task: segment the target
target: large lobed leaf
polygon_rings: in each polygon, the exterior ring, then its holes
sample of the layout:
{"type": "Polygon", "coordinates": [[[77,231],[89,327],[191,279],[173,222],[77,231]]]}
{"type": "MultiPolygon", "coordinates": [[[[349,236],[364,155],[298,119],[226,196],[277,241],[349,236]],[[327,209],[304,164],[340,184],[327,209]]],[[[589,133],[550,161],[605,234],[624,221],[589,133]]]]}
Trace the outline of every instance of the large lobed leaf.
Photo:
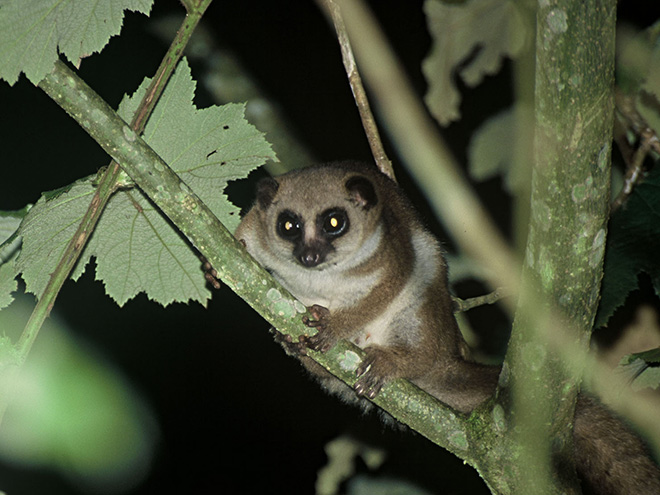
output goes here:
{"type": "Polygon", "coordinates": [[[13,300],[13,293],[17,288],[14,263],[20,247],[20,239],[15,234],[21,222],[31,207],[31,204],[19,211],[0,211],[0,309],[7,307],[13,300]]]}
{"type": "Polygon", "coordinates": [[[77,66],[83,58],[102,50],[111,37],[119,33],[122,25],[125,10],[137,11],[148,15],[154,0],[0,0],[0,77],[13,86],[22,71],[33,84],[38,84],[51,69],[58,56],[58,50],[77,66]]]}
{"type": "MultiPolygon", "coordinates": [[[[228,201],[223,191],[229,180],[241,178],[268,159],[275,159],[274,153],[262,134],[244,119],[244,104],[233,104],[198,110],[192,103],[195,87],[187,62],[183,60],[168,84],[145,129],[144,138],[164,160],[169,164],[231,231],[238,224],[238,209],[228,201]]],[[[117,192],[109,202],[73,273],[74,280],[79,277],[92,256],[96,258],[96,278],[104,282],[107,293],[120,305],[144,291],[149,298],[164,305],[174,302],[197,301],[204,304],[210,296],[196,253],[178,231],[137,188],[117,192]]],[[[40,296],[89,204],[94,191],[93,177],[76,182],[69,190],[42,197],[32,209],[18,231],[23,237],[23,249],[17,261],[18,270],[23,273],[28,291],[40,296]]],[[[119,114],[128,120],[146,91],[150,80],[146,79],[132,97],[125,98],[120,105],[119,114]]]]}
{"type": "Polygon", "coordinates": [[[459,118],[460,94],[454,81],[454,72],[457,72],[467,85],[472,86],[478,85],[486,74],[494,74],[500,68],[503,57],[516,57],[522,49],[531,27],[526,26],[515,2],[508,0],[469,0],[461,3],[445,2],[441,0],[426,0],[424,4],[428,27],[433,40],[431,51],[423,63],[422,68],[429,86],[425,101],[434,117],[444,126],[459,118]]]}
{"type": "Polygon", "coordinates": [[[650,276],[657,295],[660,294],[660,265],[657,260],[660,246],[660,171],[656,168],[643,183],[637,186],[623,207],[614,214],[611,220],[607,244],[600,306],[596,319],[596,327],[606,324],[615,309],[622,305],[630,291],[638,288],[638,273],[645,272],[650,276]]]}

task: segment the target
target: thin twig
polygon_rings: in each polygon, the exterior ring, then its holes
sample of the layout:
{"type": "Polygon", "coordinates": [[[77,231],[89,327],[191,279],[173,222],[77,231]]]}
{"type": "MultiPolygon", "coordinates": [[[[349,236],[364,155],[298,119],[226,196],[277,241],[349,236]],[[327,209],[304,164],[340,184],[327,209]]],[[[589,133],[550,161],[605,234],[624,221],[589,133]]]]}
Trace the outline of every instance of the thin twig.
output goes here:
{"type": "Polygon", "coordinates": [[[378,167],[381,171],[393,179],[395,178],[391,162],[387,156],[362,82],[340,10],[334,0],[317,0],[317,2],[333,23],[341,49],[342,57],[348,79],[373,156],[378,167]]]}
{"type": "Polygon", "coordinates": [[[646,128],[640,135],[640,145],[633,154],[631,159],[627,166],[626,174],[624,180],[624,186],[611,205],[611,212],[614,212],[623,205],[623,204],[633,192],[635,186],[642,180],[644,169],[643,164],[654,143],[658,143],[658,138],[650,128],[646,128]]]}
{"type": "Polygon", "coordinates": [[[478,306],[493,304],[501,299],[510,295],[509,291],[502,287],[500,287],[488,294],[467,299],[461,299],[452,295],[452,299],[454,304],[454,313],[465,312],[478,306]]]}
{"type": "MultiPolygon", "coordinates": [[[[615,93],[615,100],[617,113],[617,117],[622,120],[626,129],[630,129],[635,135],[641,136],[647,130],[652,128],[638,111],[636,107],[635,100],[630,96],[625,94],[618,89],[615,93]]],[[[651,141],[650,148],[660,155],[660,144],[655,133],[656,139],[651,141]]]]}
{"type": "Polygon", "coordinates": [[[612,213],[622,206],[631,194],[636,186],[643,180],[644,162],[650,150],[660,154],[660,141],[657,134],[648,124],[642,115],[637,111],[634,99],[620,91],[615,91],[616,113],[615,139],[621,151],[626,167],[626,174],[624,180],[624,186],[612,203],[611,208],[612,213]],[[639,145],[634,152],[626,136],[630,130],[639,139],[639,145]]]}

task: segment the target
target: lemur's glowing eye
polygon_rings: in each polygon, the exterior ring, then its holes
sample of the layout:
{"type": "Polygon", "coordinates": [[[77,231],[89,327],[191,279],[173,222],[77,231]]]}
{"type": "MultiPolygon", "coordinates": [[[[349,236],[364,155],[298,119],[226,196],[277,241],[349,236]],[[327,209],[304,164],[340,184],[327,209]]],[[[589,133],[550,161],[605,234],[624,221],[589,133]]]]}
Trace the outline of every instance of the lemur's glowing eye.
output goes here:
{"type": "Polygon", "coordinates": [[[331,237],[336,237],[345,233],[349,225],[348,217],[345,211],[340,209],[332,209],[334,210],[329,210],[323,213],[320,218],[321,228],[324,234],[331,237]]]}
{"type": "Polygon", "coordinates": [[[293,231],[293,230],[297,228],[296,224],[290,220],[286,220],[283,224],[282,227],[284,230],[284,231],[288,233],[293,231]]]}
{"type": "Polygon", "coordinates": [[[283,238],[287,240],[297,240],[302,234],[302,223],[299,217],[290,211],[285,211],[279,214],[277,225],[277,233],[283,238]]]}

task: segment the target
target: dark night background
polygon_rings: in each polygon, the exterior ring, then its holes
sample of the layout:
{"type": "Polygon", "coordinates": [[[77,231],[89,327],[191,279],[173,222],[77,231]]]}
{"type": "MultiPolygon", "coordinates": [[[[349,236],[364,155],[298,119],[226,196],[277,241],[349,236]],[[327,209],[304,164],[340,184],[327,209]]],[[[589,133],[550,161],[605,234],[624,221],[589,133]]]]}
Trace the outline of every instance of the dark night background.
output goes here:
{"type": "MultiPolygon", "coordinates": [[[[324,394],[272,340],[266,323],[226,287],[215,293],[207,310],[198,305],[174,305],[164,309],[140,296],[120,308],[106,296],[89,268],[80,282],[66,284],[56,303],[54,314],[114,361],[155,412],[161,437],[150,474],[132,493],[212,491],[218,493],[313,493],[317,471],[326,463],[323,445],[344,432],[351,432],[363,440],[388,447],[388,460],[377,474],[406,478],[434,493],[476,494],[489,493],[474,471],[456,458],[417,435],[385,429],[375,415],[366,416],[324,394]]],[[[242,62],[283,109],[299,136],[320,160],[369,157],[369,152],[346,80],[336,40],[313,2],[233,1],[214,0],[204,20],[218,42],[235,50],[242,62]]],[[[0,210],[18,209],[37,200],[41,192],[63,186],[108,164],[108,156],[43,93],[23,78],[12,88],[0,82],[0,125],[3,147],[3,177],[0,181],[0,210]]],[[[145,76],[152,76],[167,46],[147,30],[150,18],[128,13],[121,36],[113,38],[104,51],[82,62],[81,76],[115,108],[125,93],[134,91],[145,76]]],[[[430,48],[420,0],[370,2],[421,95],[425,90],[419,64],[430,48]]],[[[463,120],[443,132],[462,163],[470,134],[482,121],[511,103],[510,68],[507,64],[501,74],[475,89],[463,91],[463,120]]],[[[35,472],[0,463],[0,488],[9,494],[78,493],[75,487],[52,472],[35,472]]],[[[508,206],[497,179],[478,187],[504,231],[508,228],[508,206]]],[[[658,12],[649,13],[646,0],[621,3],[621,18],[655,20],[658,12]]],[[[175,0],[158,0],[152,12],[153,20],[171,13],[183,14],[183,8],[175,0]]],[[[237,203],[246,205],[253,180],[231,189],[237,203]]],[[[199,83],[196,104],[201,108],[213,103],[199,83]]],[[[193,62],[193,76],[200,80],[205,68],[193,62]]],[[[404,176],[402,182],[415,197],[415,191],[404,176]]],[[[397,163],[395,151],[390,148],[390,157],[397,163]]]]}

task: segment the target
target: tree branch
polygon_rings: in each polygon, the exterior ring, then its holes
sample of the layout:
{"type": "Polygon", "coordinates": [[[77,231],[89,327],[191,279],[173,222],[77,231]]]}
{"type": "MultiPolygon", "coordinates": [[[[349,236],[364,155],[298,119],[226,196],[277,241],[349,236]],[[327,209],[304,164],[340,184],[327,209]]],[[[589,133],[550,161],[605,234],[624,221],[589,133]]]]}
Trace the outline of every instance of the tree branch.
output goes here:
{"type": "Polygon", "coordinates": [[[644,162],[650,151],[652,150],[660,154],[660,141],[656,133],[639,113],[636,109],[633,98],[624,94],[621,90],[616,90],[615,95],[616,105],[615,138],[625,162],[626,166],[626,171],[623,188],[617,195],[611,206],[611,214],[621,207],[632,193],[634,188],[644,179],[644,162]],[[637,136],[639,141],[637,149],[633,152],[627,138],[628,131],[632,131],[637,136]]]}
{"type": "MultiPolygon", "coordinates": [[[[535,249],[529,251],[536,269],[552,267],[553,271],[541,273],[550,280],[555,273],[562,272],[549,298],[546,290],[536,290],[545,280],[529,274],[522,292],[519,265],[507,245],[488,219],[489,217],[462,176],[458,166],[407,81],[376,23],[360,0],[336,0],[342,11],[363,74],[385,121],[387,129],[422,191],[462,249],[489,269],[485,274],[492,287],[507,286],[515,297],[524,292],[526,299],[521,304],[519,327],[527,327],[539,336],[532,337],[545,354],[544,363],[551,362],[560,348],[564,359],[563,366],[570,370],[570,376],[580,376],[585,359],[586,329],[595,311],[603,256],[604,222],[602,202],[608,187],[603,185],[609,172],[608,116],[598,112],[598,107],[607,107],[611,88],[611,63],[614,50],[609,50],[613,39],[613,1],[606,2],[598,7],[596,15],[579,12],[579,8],[592,9],[592,5],[570,3],[570,8],[548,1],[542,19],[543,27],[558,30],[553,34],[568,47],[571,46],[562,35],[566,24],[549,15],[553,8],[568,13],[572,29],[577,24],[578,31],[570,31],[572,47],[561,52],[562,55],[573,52],[586,73],[556,69],[550,72],[557,88],[567,88],[562,97],[584,97],[571,115],[570,125],[558,119],[571,132],[565,142],[572,163],[581,160],[578,169],[583,173],[588,166],[595,167],[592,177],[580,177],[579,183],[562,180],[558,171],[565,170],[564,166],[546,172],[556,174],[555,184],[574,216],[564,227],[552,219],[552,229],[568,229],[570,240],[564,242],[564,263],[577,263],[575,268],[581,275],[575,288],[571,286],[573,267],[559,264],[560,261],[550,257],[550,264],[546,263],[546,254],[539,256],[544,246],[548,250],[556,244],[556,238],[549,238],[544,245],[537,236],[531,241],[535,249]],[[576,85],[582,91],[596,90],[595,98],[587,94],[574,95],[576,85]],[[596,143],[598,150],[579,148],[587,143],[596,143]],[[567,286],[570,299],[562,298],[561,288],[567,286]],[[575,317],[584,312],[584,304],[592,304],[580,320],[575,317]],[[578,325],[578,346],[572,324],[578,325]],[[592,84],[605,74],[600,86],[592,84]],[[589,224],[583,229],[579,221],[586,221],[589,224]],[[584,42],[577,43],[579,36],[584,36],[584,42]],[[593,59],[603,62],[594,67],[593,59]]],[[[505,443],[513,427],[505,394],[498,397],[490,418],[482,417],[502,434],[486,447],[476,466],[485,479],[490,480],[491,488],[500,486],[504,492],[520,484],[521,493],[526,485],[525,472],[501,474],[497,464],[519,452],[517,445],[505,443]]],[[[525,365],[534,365],[535,354],[506,365],[499,383],[506,388],[512,376],[522,375],[525,365]]],[[[533,210],[539,228],[549,219],[544,210],[533,210]]],[[[552,392],[562,397],[575,392],[571,387],[552,392]]],[[[543,104],[556,105],[554,92],[543,104]]],[[[546,49],[545,57],[556,57],[555,50],[546,49]]],[[[504,301],[511,311],[516,297],[504,301]]],[[[561,411],[569,414],[572,406],[562,405],[561,411]]],[[[543,476],[552,487],[555,481],[543,476]]],[[[553,490],[561,491],[558,484],[553,490]]]]}
{"type": "MultiPolygon", "coordinates": [[[[76,263],[95,227],[105,206],[116,189],[119,176],[121,171],[116,161],[112,161],[99,180],[99,185],[79,226],[64,252],[62,257],[38,301],[17,345],[22,361],[26,357],[34,341],[43,322],[50,312],[60,290],[76,263]]],[[[193,31],[211,0],[199,1],[200,9],[189,12],[159,67],[132,121],[131,130],[133,134],[142,132],[147,120],[174,70],[193,31]]],[[[57,61],[53,72],[42,80],[38,86],[54,99],[59,88],[54,83],[54,74],[71,73],[62,61],[57,61]]],[[[98,95],[94,94],[98,100],[98,95]]]]}
{"type": "Polygon", "coordinates": [[[615,1],[577,3],[565,0],[551,0],[539,6],[537,13],[535,102],[535,135],[530,223],[522,279],[531,282],[521,296],[515,318],[505,365],[510,370],[514,417],[525,458],[530,461],[528,475],[523,478],[523,492],[530,492],[542,480],[560,492],[579,491],[577,480],[571,480],[569,487],[553,478],[550,457],[558,454],[563,459],[571,459],[573,451],[571,424],[581,377],[566,368],[562,351],[548,344],[548,336],[538,330],[538,312],[547,313],[553,304],[561,311],[570,330],[567,338],[586,355],[598,302],[608,220],[613,112],[615,1]]]}
{"type": "Polygon", "coordinates": [[[431,206],[463,249],[480,264],[491,267],[486,277],[492,287],[507,286],[516,295],[519,282],[516,258],[490,220],[490,216],[462,176],[462,171],[408,81],[400,64],[394,56],[376,22],[361,2],[352,0],[334,0],[339,6],[360,65],[363,76],[368,83],[387,130],[394,141],[409,170],[429,201],[431,206]]]}
{"type": "MultiPolygon", "coordinates": [[[[281,332],[296,339],[310,330],[302,322],[302,314],[306,311],[304,305],[296,300],[271,277],[243,248],[206,206],[164,161],[90,88],[62,63],[58,63],[44,81],[49,95],[79,123],[126,172],[142,190],[181,231],[213,266],[224,283],[252,306],[256,311],[281,332]]],[[[468,429],[466,419],[405,380],[398,380],[386,386],[374,402],[398,419],[443,447],[465,459],[472,459],[475,446],[475,428],[468,429]]],[[[356,380],[355,371],[364,353],[361,349],[344,341],[326,354],[309,352],[310,357],[351,386],[356,380]]]]}
{"type": "Polygon", "coordinates": [[[497,302],[501,299],[510,295],[508,291],[504,288],[500,287],[492,292],[487,294],[466,299],[461,299],[452,295],[452,299],[455,308],[453,312],[465,312],[476,307],[493,304],[497,302]]]}
{"type": "Polygon", "coordinates": [[[354,56],[341,12],[334,0],[317,0],[317,4],[325,11],[326,15],[333,23],[341,50],[343,62],[348,79],[373,156],[378,167],[383,173],[395,180],[395,175],[391,162],[387,156],[364,88],[354,56]]]}

